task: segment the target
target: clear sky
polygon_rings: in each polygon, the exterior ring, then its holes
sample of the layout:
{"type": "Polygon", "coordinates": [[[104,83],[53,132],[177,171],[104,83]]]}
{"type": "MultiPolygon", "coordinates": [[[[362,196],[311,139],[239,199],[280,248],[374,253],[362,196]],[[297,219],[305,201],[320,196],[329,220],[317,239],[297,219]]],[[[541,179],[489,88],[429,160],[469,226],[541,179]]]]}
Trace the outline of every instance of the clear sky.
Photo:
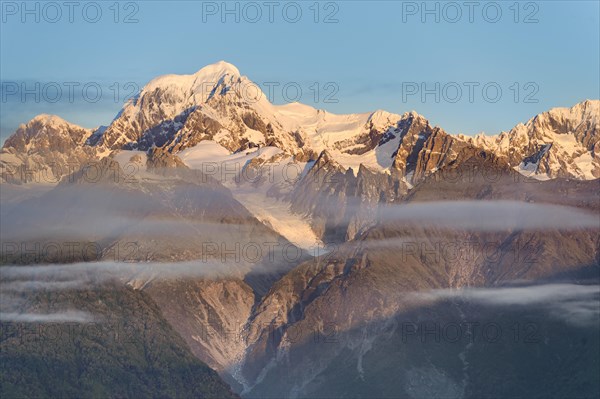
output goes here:
{"type": "Polygon", "coordinates": [[[74,2],[74,7],[62,2],[28,2],[26,11],[22,2],[3,1],[0,47],[0,74],[2,89],[0,133],[2,141],[20,124],[40,113],[52,113],[89,128],[109,124],[127,95],[159,74],[192,73],[204,66],[223,59],[237,66],[241,73],[264,87],[277,81],[271,97],[276,104],[297,99],[294,90],[302,89],[302,102],[337,113],[364,112],[380,109],[398,113],[415,110],[451,133],[473,134],[483,131],[491,135],[506,130],[540,112],[558,106],[570,106],[585,99],[600,97],[600,10],[598,1],[405,2],[399,1],[280,2],[252,2],[150,1],[128,2],[74,2]],[[97,87],[102,88],[102,96],[94,103],[97,87]],[[73,98],[69,98],[69,84],[73,89],[73,98]]]}

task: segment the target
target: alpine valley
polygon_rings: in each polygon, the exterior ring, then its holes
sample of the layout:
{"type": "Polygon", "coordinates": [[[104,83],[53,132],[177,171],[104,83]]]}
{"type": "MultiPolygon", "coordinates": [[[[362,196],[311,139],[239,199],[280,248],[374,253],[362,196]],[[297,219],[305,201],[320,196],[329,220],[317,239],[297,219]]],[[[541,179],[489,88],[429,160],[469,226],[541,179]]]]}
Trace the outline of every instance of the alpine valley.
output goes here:
{"type": "Polygon", "coordinates": [[[598,397],[600,393],[600,307],[600,99],[585,100],[568,108],[554,108],[495,136],[451,135],[414,111],[397,114],[384,111],[339,115],[298,103],[273,105],[255,83],[223,60],[191,75],[166,75],[150,81],[107,126],[87,130],[53,115],[38,115],[7,138],[0,153],[1,284],[0,393],[4,397],[378,398],[598,397]]]}

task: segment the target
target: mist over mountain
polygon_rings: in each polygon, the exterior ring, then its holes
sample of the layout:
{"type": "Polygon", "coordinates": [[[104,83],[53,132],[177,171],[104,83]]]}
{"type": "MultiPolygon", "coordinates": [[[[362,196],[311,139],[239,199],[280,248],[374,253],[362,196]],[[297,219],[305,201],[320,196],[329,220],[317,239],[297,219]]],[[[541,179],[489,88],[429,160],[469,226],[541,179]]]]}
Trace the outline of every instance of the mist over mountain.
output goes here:
{"type": "Polygon", "coordinates": [[[53,115],[40,115],[19,127],[0,151],[1,199],[2,372],[0,391],[11,396],[215,397],[274,398],[372,397],[407,398],[438,397],[594,397],[600,394],[598,351],[600,283],[600,100],[586,100],[567,108],[554,108],[495,136],[453,136],[414,111],[395,114],[382,110],[341,116],[298,103],[272,105],[260,88],[231,64],[222,61],[190,74],[155,77],[103,129],[84,129],[53,115]],[[98,324],[99,337],[88,330],[44,344],[47,335],[23,344],[22,326],[66,325],[98,324]],[[132,347],[112,340],[111,322],[126,326],[136,341],[132,347]]]}

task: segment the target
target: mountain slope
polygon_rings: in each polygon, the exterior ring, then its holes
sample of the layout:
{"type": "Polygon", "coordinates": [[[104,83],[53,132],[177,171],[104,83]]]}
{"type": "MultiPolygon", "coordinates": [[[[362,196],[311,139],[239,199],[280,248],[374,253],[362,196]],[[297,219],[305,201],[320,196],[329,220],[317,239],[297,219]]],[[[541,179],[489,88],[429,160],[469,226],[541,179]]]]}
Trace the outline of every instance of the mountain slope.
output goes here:
{"type": "MultiPolygon", "coordinates": [[[[135,161],[146,165],[155,164],[153,168],[141,167],[133,173],[126,173],[120,166],[124,153],[120,153],[116,158],[103,158],[93,170],[100,178],[91,180],[88,171],[84,168],[67,177],[51,191],[15,205],[0,223],[2,264],[32,264],[90,262],[94,265],[106,266],[106,276],[113,275],[121,283],[146,293],[157,303],[164,317],[182,337],[195,355],[233,382],[231,367],[245,346],[231,344],[229,336],[206,331],[209,326],[217,331],[237,331],[247,319],[256,301],[269,290],[272,284],[290,269],[311,256],[301,251],[296,257],[297,248],[251,215],[227,190],[212,178],[187,168],[159,167],[170,158],[154,154],[160,161],[151,159],[135,161]]],[[[132,158],[143,157],[138,152],[132,158]]]]}
{"type": "MultiPolygon", "coordinates": [[[[15,280],[6,277],[7,273],[19,275],[19,270],[3,271],[3,305],[0,374],[0,391],[3,397],[112,397],[135,398],[142,397],[238,398],[216,373],[192,355],[187,345],[162,316],[158,307],[146,294],[118,284],[107,283],[103,285],[57,291],[52,289],[52,283],[48,281],[47,288],[30,289],[27,294],[18,292],[18,283],[23,281],[23,275],[15,280]],[[66,307],[88,315],[89,319],[68,319],[70,313],[60,313],[66,307]],[[13,304],[18,297],[18,310],[13,304]]],[[[38,279],[38,287],[43,287],[44,278],[38,279]]]]}
{"type": "MultiPolygon", "coordinates": [[[[595,283],[599,279],[600,252],[598,248],[598,182],[539,181],[523,178],[504,161],[475,149],[466,149],[459,154],[456,161],[427,178],[412,190],[398,209],[380,206],[376,225],[354,240],[339,246],[331,253],[298,266],[275,284],[253,312],[248,337],[249,344],[243,368],[247,397],[275,397],[283,395],[302,397],[332,397],[354,392],[378,392],[385,397],[394,397],[394,386],[403,391],[411,386],[410,373],[397,382],[387,373],[380,375],[367,367],[366,359],[370,357],[371,367],[384,358],[385,369],[402,370],[413,367],[421,378],[434,378],[435,373],[444,373],[438,380],[425,383],[439,394],[446,389],[457,390],[456,396],[461,397],[463,388],[486,393],[485,378],[466,386],[461,382],[460,353],[471,346],[450,342],[422,346],[430,360],[419,361],[418,353],[382,356],[403,341],[404,324],[425,320],[460,324],[466,316],[477,322],[482,317],[499,323],[495,310],[471,311],[461,304],[438,310],[450,317],[441,319],[436,310],[412,311],[423,304],[410,298],[413,293],[474,287],[500,287],[517,282],[551,281],[560,274],[572,279],[591,275],[595,283]],[[502,208],[505,200],[518,200],[520,204],[534,204],[528,209],[555,204],[581,210],[582,214],[573,214],[582,225],[568,225],[557,219],[563,208],[553,208],[542,216],[545,222],[555,220],[544,227],[524,213],[512,223],[505,223],[502,208]],[[465,201],[470,215],[454,217],[461,209],[453,206],[453,201],[465,201]],[[476,209],[485,204],[488,214],[481,215],[476,209]],[[401,209],[412,204],[417,205],[400,214],[401,209]],[[423,214],[434,215],[424,219],[423,214]]],[[[527,315],[506,309],[505,329],[516,322],[526,324],[535,312],[527,315]]],[[[529,361],[552,377],[556,363],[542,366],[546,362],[531,355],[529,361]]],[[[588,375],[585,388],[569,385],[573,391],[597,392],[588,375]]],[[[562,328],[550,323],[543,336],[559,334],[562,328]]],[[[508,368],[519,354],[512,353],[501,362],[508,368]]],[[[573,333],[577,336],[593,334],[592,326],[573,333]]],[[[549,322],[546,315],[537,321],[539,326],[549,322]]],[[[580,356],[573,356],[570,361],[586,363],[580,356]]],[[[484,344],[474,352],[494,349],[484,344]]],[[[543,358],[553,349],[540,349],[543,358]]],[[[523,389],[516,386],[507,387],[507,392],[523,389]]]]}

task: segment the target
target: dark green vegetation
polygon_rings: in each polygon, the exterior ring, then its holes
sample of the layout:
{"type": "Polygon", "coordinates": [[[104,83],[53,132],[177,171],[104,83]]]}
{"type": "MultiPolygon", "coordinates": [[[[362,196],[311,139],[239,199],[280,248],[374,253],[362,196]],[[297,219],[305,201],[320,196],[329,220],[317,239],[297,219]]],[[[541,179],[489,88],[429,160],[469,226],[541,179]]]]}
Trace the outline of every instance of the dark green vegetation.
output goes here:
{"type": "MultiPolygon", "coordinates": [[[[22,314],[52,314],[72,308],[86,313],[91,319],[82,321],[39,322],[3,321],[0,345],[0,396],[4,398],[40,397],[57,398],[84,398],[88,397],[139,398],[179,397],[186,398],[233,398],[237,397],[212,369],[193,356],[183,340],[164,319],[155,303],[146,294],[116,283],[78,290],[56,291],[39,290],[23,298],[17,309],[22,314]]],[[[3,287],[3,296],[6,292],[7,286],[3,287]]]]}

